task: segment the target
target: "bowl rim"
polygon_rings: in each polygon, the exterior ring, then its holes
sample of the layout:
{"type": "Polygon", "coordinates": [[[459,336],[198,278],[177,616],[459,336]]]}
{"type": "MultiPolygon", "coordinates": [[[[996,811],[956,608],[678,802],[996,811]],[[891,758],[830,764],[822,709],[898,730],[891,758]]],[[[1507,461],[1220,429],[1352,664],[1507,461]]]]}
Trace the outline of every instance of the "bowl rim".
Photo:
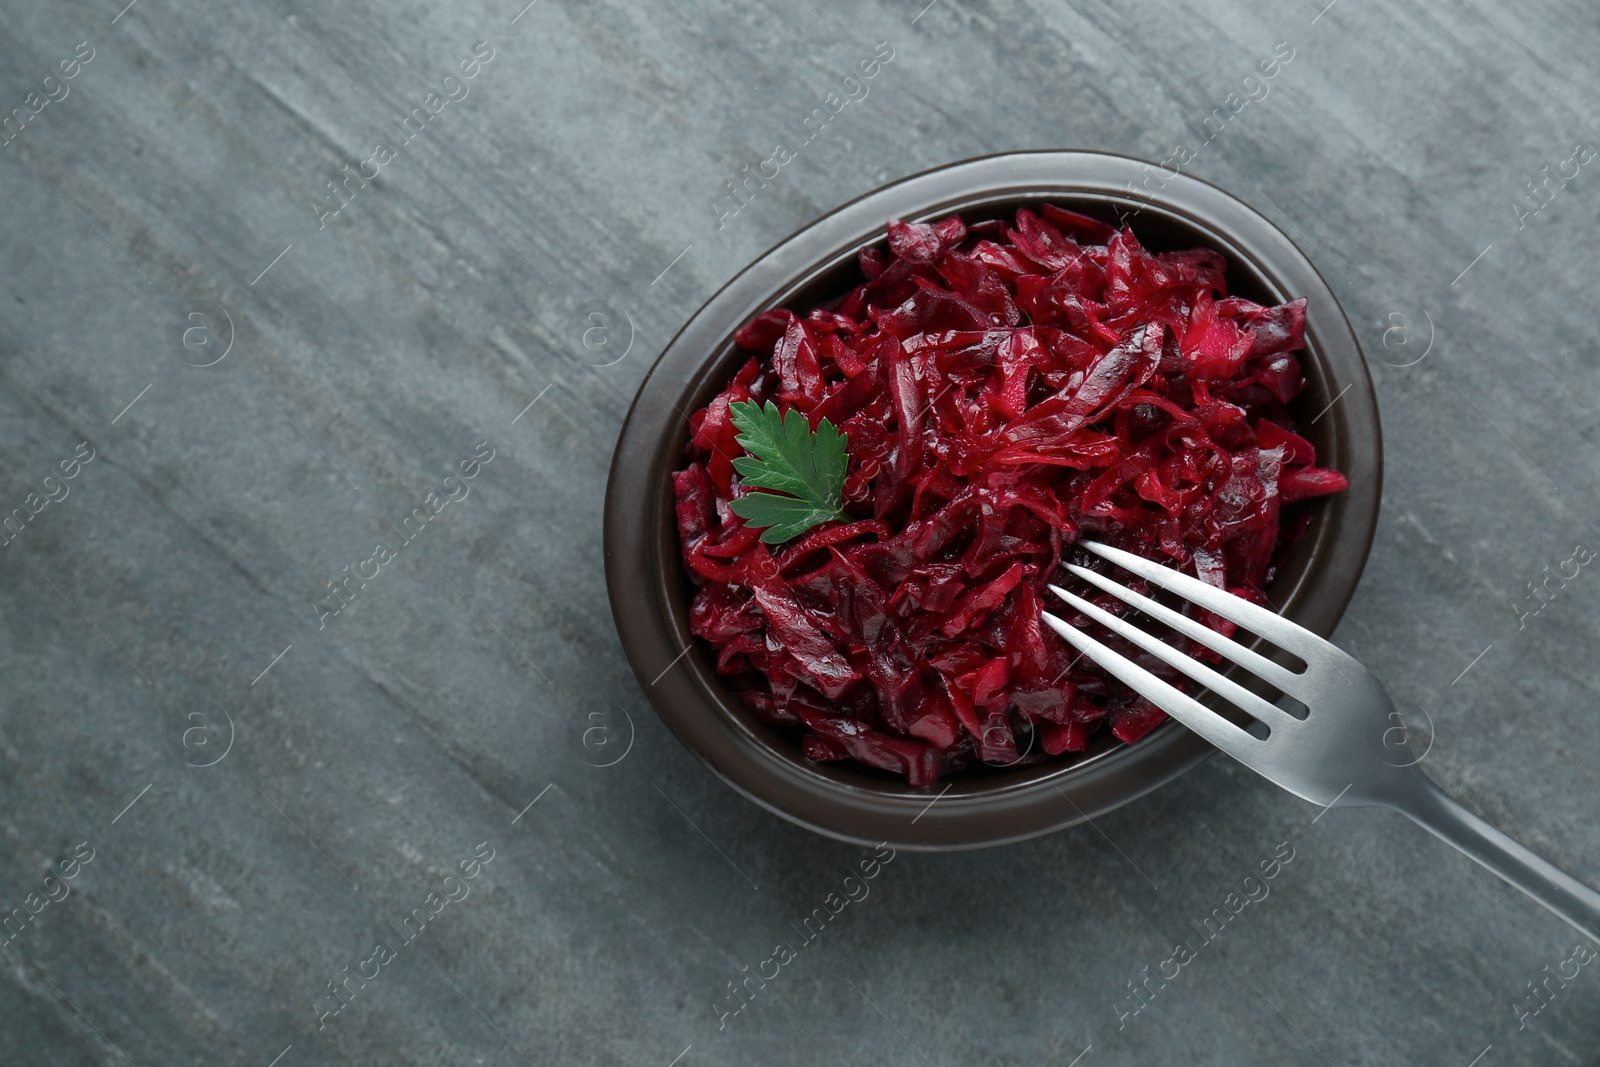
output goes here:
{"type": "Polygon", "coordinates": [[[1336,297],[1314,265],[1273,222],[1215,184],[1130,156],[1081,149],[996,153],[938,166],[884,185],[837,207],[779,242],[732,277],[685,322],[642,379],[618,438],[608,477],[602,526],[608,596],[624,653],[654,709],[678,739],[723,781],[766,810],[817,833],[850,843],[934,851],[986,847],[1023,840],[1092,819],[1166,784],[1215,752],[1205,740],[1169,720],[1133,746],[1116,743],[1082,760],[981,777],[952,778],[939,790],[912,790],[851,769],[812,764],[770,742],[770,731],[732,697],[688,630],[683,570],[672,512],[671,472],[680,464],[688,413],[705,402],[691,399],[731,377],[732,335],[754,313],[795,300],[798,292],[841,269],[863,244],[882,242],[884,217],[919,220],[1048,200],[1076,207],[1129,208],[1134,223],[1145,212],[1164,225],[1191,230],[1278,299],[1308,298],[1305,394],[1328,399],[1318,461],[1346,473],[1352,488],[1324,502],[1279,577],[1269,586],[1285,615],[1324,637],[1331,634],[1356,588],[1374,537],[1381,497],[1381,430],[1375,393],[1359,343],[1336,297]]]}

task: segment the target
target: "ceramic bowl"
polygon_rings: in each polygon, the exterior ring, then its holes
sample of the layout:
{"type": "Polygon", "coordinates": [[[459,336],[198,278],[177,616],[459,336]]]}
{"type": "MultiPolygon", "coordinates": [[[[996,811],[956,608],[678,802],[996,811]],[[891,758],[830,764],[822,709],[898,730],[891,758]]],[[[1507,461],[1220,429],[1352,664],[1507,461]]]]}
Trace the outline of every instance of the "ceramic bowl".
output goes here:
{"type": "Polygon", "coordinates": [[[754,261],[696,311],[658,358],[638,390],[613,456],[605,502],[604,547],[609,596],[623,647],[649,701],[679,740],[725,782],[767,810],[819,833],[856,843],[934,850],[973,848],[1021,840],[1090,819],[1157,789],[1213,753],[1209,744],[1170,720],[1130,747],[1102,732],[1088,752],[1012,769],[964,771],[925,791],[869,769],[805,761],[794,736],[764,723],[733,696],[688,628],[692,588],[681,562],[670,475],[683,462],[688,418],[725,385],[744,358],[731,340],[735,331],[760,311],[781,306],[803,311],[858,284],[857,252],[866,244],[884,241],[885,217],[924,222],[959,212],[967,221],[1011,215],[1020,207],[1047,201],[1132,229],[1153,250],[1210,246],[1227,257],[1229,292],[1272,305],[1304,295],[1309,300],[1303,368],[1310,385],[1290,407],[1316,447],[1319,463],[1347,474],[1350,490],[1314,502],[1314,518],[1265,592],[1286,616],[1324,637],[1335,627],[1359,579],[1376,526],[1381,488],[1381,439],[1375,396],[1357,340],[1333,293],[1304,254],[1264,216],[1214,185],[1130,158],[1094,152],[1046,151],[989,156],[944,166],[884,186],[821,217],[754,261]]]}

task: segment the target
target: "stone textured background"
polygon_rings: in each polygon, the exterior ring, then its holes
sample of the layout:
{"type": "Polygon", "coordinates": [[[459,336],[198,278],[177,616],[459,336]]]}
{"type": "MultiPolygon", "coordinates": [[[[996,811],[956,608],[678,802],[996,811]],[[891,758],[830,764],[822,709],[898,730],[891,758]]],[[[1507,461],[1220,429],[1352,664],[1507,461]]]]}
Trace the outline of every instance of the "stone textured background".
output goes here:
{"type": "Polygon", "coordinates": [[[885,181],[973,154],[1077,146],[1165,159],[1283,41],[1295,55],[1190,166],[1278,221],[1328,276],[1368,349],[1385,419],[1386,504],[1368,572],[1337,638],[1438,731],[1428,770],[1523,841],[1592,883],[1600,881],[1596,682],[1600,579],[1587,568],[1535,617],[1527,587],[1584,542],[1599,548],[1594,165],[1518,222],[1518,198],[1598,133],[1595,13],[1577,0],[1451,0],[1438,4],[967,0],[741,4],[725,0],[404,2],[124,0],[0,5],[0,108],[9,113],[84,41],[94,57],[0,152],[0,507],[9,512],[84,441],[96,456],[0,555],[0,912],[19,907],[80,841],[95,850],[71,886],[0,949],[0,1061],[22,1064],[720,1064],[1535,1064],[1600,1062],[1600,968],[1589,967],[1520,1030],[1513,1005],[1574,950],[1570,929],[1397,816],[1364,810],[1317,811],[1221,758],[1095,825],[1004,849],[950,856],[902,855],[724,1031],[712,1005],[865,855],[772,818],[715,781],[656,721],[620,654],[605,599],[599,540],[605,467],[627,405],[652,356],[707,296],[755,255],[823,212],[885,181]],[[496,852],[471,889],[319,1031],[313,1003],[482,841],[496,852]],[[884,40],[895,57],[770,186],[720,228],[711,203],[884,40]],[[1120,1030],[1114,1004],[1282,841],[1295,853],[1270,890],[1120,1030]],[[495,459],[344,611],[319,630],[312,604],[484,440],[495,459]],[[482,41],[495,57],[323,230],[312,206],[482,41]]]}

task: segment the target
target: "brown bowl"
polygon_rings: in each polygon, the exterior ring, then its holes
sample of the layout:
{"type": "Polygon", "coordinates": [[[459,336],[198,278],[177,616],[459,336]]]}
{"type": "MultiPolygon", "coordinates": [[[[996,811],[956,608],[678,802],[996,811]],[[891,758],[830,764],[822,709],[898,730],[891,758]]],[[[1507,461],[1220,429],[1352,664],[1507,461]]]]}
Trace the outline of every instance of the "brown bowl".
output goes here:
{"type": "Polygon", "coordinates": [[[1316,502],[1309,527],[1265,592],[1287,617],[1325,637],[1332,632],[1356,586],[1373,538],[1381,489],[1381,440],[1376,400],[1359,345],[1335,297],[1308,259],[1269,220],[1216,186],[1127,157],[1092,152],[1042,151],[989,156],[940,167],[890,184],[831,212],[761,256],[705,303],[664,350],[639,388],[614,453],[605,501],[604,546],[609,595],[623,648],[652,705],[679,740],[731,786],[766,809],[809,829],[844,841],[928,850],[973,848],[1021,840],[1075,824],[1125,804],[1170,781],[1213,753],[1207,742],[1170,720],[1130,747],[1102,731],[1088,752],[1021,768],[961,772],[935,789],[916,790],[870,769],[805,761],[794,738],[762,721],[733,696],[688,628],[691,586],[681,563],[670,475],[683,461],[688,416],[723,388],[743,359],[731,337],[753,314],[782,305],[802,311],[859,282],[856,255],[863,245],[883,241],[885,216],[919,222],[959,213],[970,222],[1046,200],[1116,224],[1125,216],[1143,243],[1155,250],[1209,246],[1227,257],[1229,291],[1268,304],[1308,297],[1307,350],[1302,359],[1309,386],[1292,406],[1323,463],[1348,475],[1350,490],[1316,502]]]}

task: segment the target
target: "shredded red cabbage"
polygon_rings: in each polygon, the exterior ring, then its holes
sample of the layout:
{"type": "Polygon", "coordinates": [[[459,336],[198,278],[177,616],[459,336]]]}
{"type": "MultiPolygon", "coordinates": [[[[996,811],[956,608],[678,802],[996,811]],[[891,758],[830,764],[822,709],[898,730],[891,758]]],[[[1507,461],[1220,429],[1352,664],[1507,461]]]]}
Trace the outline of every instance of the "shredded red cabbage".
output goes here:
{"type": "Polygon", "coordinates": [[[888,224],[888,253],[876,244],[860,251],[861,285],[803,315],[782,308],[760,314],[737,332],[736,344],[752,353],[723,392],[692,416],[686,466],[673,474],[682,551],[695,590],[690,623],[742,700],[768,723],[795,729],[803,755],[814,761],[856,761],[922,786],[974,764],[1010,765],[1084,750],[1100,728],[1132,744],[1166,717],[1086,661],[1041,623],[1049,583],[1075,540],[1086,535],[1162,561],[1255,601],[1310,513],[1287,505],[1347,488],[1345,476],[1321,467],[1285,407],[1306,386],[1295,352],[1304,348],[1306,301],[1268,307],[1226,294],[1224,258],[1209,248],[1152,254],[1127,230],[1046,203],[1006,221],[888,224]],[[731,461],[741,455],[728,404],[753,399],[804,412],[814,428],[825,416],[849,436],[844,502],[852,521],[826,523],[781,546],[766,545],[728,506],[743,490],[731,461]]]}

